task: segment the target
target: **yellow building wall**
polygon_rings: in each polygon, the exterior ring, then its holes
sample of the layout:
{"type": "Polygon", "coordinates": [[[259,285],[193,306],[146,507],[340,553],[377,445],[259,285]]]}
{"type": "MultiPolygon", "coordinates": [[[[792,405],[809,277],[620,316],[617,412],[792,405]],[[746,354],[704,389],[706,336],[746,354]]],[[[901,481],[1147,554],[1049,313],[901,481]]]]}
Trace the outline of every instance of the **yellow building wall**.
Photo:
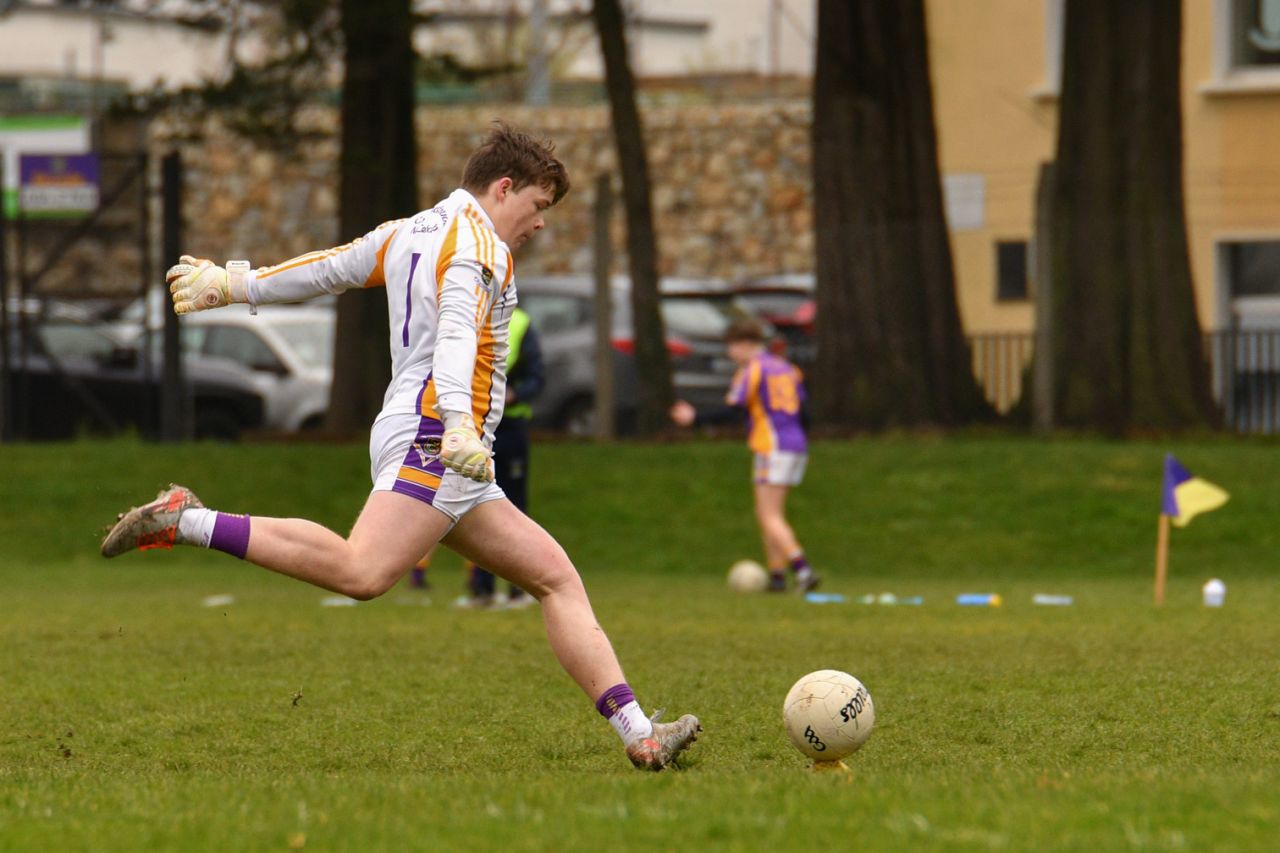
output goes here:
{"type": "MultiPolygon", "coordinates": [[[[999,241],[1031,238],[1038,165],[1052,159],[1056,140],[1056,81],[1048,80],[1047,39],[1048,16],[1060,0],[927,0],[926,8],[940,167],[944,175],[981,174],[985,181],[984,219],[981,228],[951,232],[961,316],[967,333],[1028,332],[1034,327],[1033,301],[997,302],[995,244],[999,241]]],[[[1183,43],[1184,174],[1190,255],[1199,316],[1205,329],[1224,327],[1228,320],[1227,283],[1218,281],[1217,244],[1224,239],[1280,239],[1280,88],[1245,91],[1222,84],[1215,72],[1215,14],[1220,0],[1184,0],[1183,43]]]]}

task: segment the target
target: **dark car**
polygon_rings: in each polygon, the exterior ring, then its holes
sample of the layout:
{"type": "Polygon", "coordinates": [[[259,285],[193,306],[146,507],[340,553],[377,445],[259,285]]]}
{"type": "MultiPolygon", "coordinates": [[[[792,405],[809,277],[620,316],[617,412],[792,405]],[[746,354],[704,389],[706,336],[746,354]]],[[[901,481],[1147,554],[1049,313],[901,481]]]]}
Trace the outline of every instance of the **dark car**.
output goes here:
{"type": "MultiPolygon", "coordinates": [[[[158,436],[161,389],[157,367],[146,364],[136,350],[122,345],[114,337],[90,325],[46,320],[29,325],[25,350],[19,329],[10,327],[10,422],[21,437],[40,440],[72,438],[81,434],[103,435],[132,429],[147,437],[158,436]]],[[[200,371],[192,371],[187,380],[188,406],[196,438],[236,440],[244,430],[262,427],[264,407],[261,395],[242,378],[235,366],[210,359],[201,361],[200,371]]]]}
{"type": "MultiPolygon", "coordinates": [[[[519,300],[538,330],[546,362],[547,384],[534,407],[534,424],[588,435],[593,428],[595,384],[593,282],[588,276],[522,277],[517,283],[519,300]]],[[[723,335],[737,312],[730,299],[728,284],[720,280],[664,278],[659,282],[661,304],[676,395],[700,408],[721,405],[735,369],[725,353],[723,335]]],[[[634,424],[638,401],[638,382],[635,365],[629,278],[616,275],[612,280],[612,347],[619,430],[625,432],[634,424]]]]}

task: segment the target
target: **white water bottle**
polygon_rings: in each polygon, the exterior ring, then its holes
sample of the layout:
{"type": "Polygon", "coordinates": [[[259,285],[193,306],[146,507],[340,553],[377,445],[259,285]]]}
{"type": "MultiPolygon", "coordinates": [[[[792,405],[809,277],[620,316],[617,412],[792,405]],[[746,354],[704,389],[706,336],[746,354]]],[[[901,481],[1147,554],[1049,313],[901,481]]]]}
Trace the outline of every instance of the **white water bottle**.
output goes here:
{"type": "Polygon", "coordinates": [[[1226,589],[1224,582],[1216,578],[1212,578],[1204,584],[1202,588],[1203,600],[1204,605],[1208,607],[1222,607],[1225,601],[1226,589]]]}

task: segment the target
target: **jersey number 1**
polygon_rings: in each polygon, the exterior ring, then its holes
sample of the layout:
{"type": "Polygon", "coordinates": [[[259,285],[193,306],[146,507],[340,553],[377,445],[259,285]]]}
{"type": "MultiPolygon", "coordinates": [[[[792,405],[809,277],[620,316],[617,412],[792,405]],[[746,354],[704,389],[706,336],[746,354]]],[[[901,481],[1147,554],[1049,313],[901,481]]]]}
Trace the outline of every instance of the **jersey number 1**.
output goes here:
{"type": "Polygon", "coordinates": [[[409,331],[412,309],[412,284],[417,264],[421,255],[415,252],[411,257],[411,264],[406,284],[405,318],[402,333],[402,346],[406,348],[409,346],[409,331]]]}

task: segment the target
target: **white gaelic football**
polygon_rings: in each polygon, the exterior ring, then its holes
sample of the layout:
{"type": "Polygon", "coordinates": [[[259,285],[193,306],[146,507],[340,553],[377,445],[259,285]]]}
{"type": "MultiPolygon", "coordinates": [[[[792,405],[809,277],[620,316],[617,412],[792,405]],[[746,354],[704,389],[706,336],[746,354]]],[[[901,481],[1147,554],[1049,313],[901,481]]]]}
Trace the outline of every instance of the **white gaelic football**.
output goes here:
{"type": "Polygon", "coordinates": [[[844,672],[833,670],[821,670],[807,674],[797,681],[784,700],[783,717],[788,734],[795,745],[806,756],[820,762],[838,761],[858,750],[870,736],[875,720],[874,707],[869,693],[859,680],[844,672]]]}
{"type": "Polygon", "coordinates": [[[731,589],[740,593],[752,593],[764,591],[768,582],[768,572],[758,563],[751,560],[739,560],[732,565],[728,574],[728,583],[731,589]]]}

